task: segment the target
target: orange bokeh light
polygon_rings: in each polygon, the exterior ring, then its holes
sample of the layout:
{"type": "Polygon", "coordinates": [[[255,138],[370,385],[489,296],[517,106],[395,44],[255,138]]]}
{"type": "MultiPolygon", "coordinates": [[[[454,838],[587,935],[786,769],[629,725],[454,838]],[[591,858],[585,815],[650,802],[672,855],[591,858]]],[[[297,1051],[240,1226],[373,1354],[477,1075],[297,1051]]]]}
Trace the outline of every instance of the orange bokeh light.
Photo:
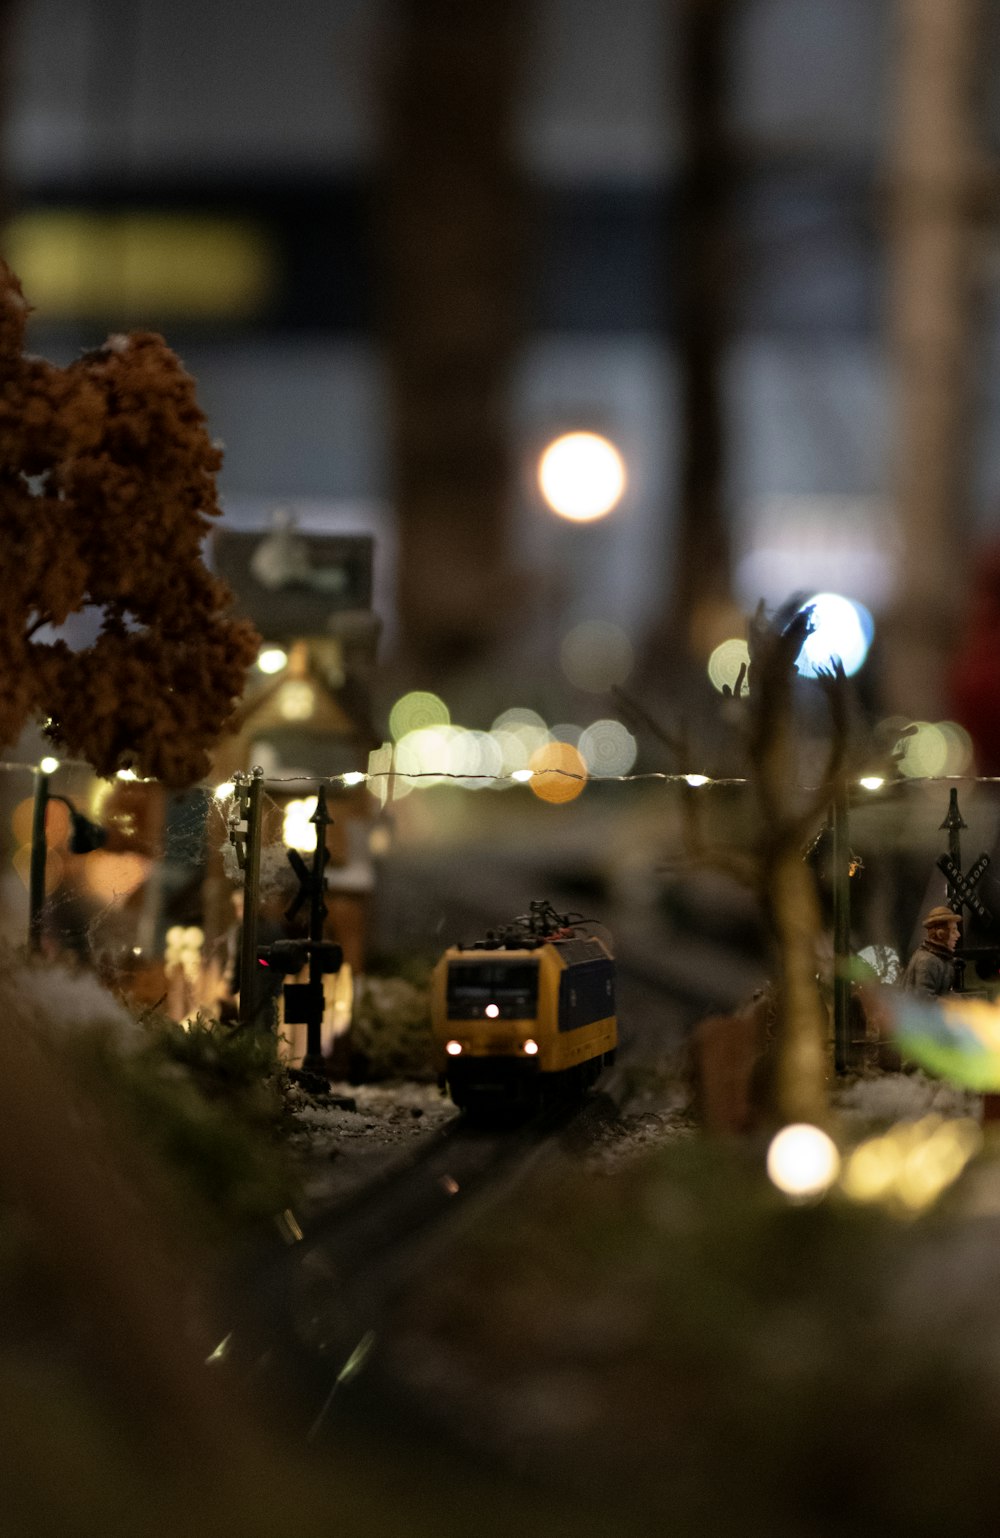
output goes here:
{"type": "MultiPolygon", "coordinates": [[[[69,834],[69,811],[62,802],[50,799],[46,812],[46,842],[49,847],[57,847],[66,842],[69,834]]],[[[19,845],[30,845],[32,833],[33,810],[34,802],[33,796],[20,801],[13,813],[11,821],[15,837],[19,845]]]]}
{"type": "Polygon", "coordinates": [[[129,852],[115,853],[100,850],[88,855],[84,869],[87,888],[96,896],[108,902],[129,897],[147,880],[153,864],[152,860],[136,853],[129,852]]]}
{"type": "MultiPolygon", "coordinates": [[[[59,855],[50,850],[47,855],[45,870],[45,895],[52,895],[62,880],[64,872],[63,862],[59,855]]],[[[12,856],[11,864],[27,891],[30,887],[31,848],[23,844],[12,856]]]]}
{"type": "Polygon", "coordinates": [[[529,782],[532,792],[542,800],[556,804],[568,802],[580,795],[584,788],[588,775],[586,763],[577,749],[568,743],[556,741],[545,744],[533,753],[529,762],[533,775],[529,782]]]}

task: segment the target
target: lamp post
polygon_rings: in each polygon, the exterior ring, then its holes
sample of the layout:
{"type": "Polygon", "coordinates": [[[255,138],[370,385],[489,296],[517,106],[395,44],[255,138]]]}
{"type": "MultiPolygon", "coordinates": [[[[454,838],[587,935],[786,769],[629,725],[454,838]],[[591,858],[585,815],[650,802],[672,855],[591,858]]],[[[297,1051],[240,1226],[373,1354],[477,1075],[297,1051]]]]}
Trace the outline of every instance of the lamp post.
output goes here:
{"type": "Polygon", "coordinates": [[[29,949],[37,954],[41,949],[42,927],[41,923],[45,892],[45,878],[47,851],[46,836],[46,818],[48,802],[50,798],[50,774],[40,767],[35,771],[35,780],[31,838],[29,881],[29,922],[28,931],[29,949]]]}

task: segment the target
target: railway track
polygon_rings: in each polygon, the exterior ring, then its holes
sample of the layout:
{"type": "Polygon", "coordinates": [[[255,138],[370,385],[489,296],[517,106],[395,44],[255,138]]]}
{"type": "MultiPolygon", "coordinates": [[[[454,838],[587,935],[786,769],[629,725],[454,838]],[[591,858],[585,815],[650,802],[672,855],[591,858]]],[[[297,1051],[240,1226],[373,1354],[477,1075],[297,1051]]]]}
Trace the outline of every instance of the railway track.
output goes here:
{"type": "Polygon", "coordinates": [[[353,1373],[395,1299],[403,1293],[410,1278],[429,1263],[462,1224],[478,1219],[488,1203],[500,1200],[547,1159],[556,1157],[554,1134],[570,1127],[578,1108],[554,1108],[517,1125],[471,1126],[459,1117],[428,1138],[405,1165],[316,1216],[294,1244],[267,1258],[243,1283],[249,1301],[239,1308],[221,1354],[231,1370],[266,1392],[280,1392],[304,1434],[313,1439],[320,1434],[336,1391],[353,1373]]]}
{"type": "MultiPolygon", "coordinates": [[[[429,1265],[463,1223],[471,1223],[549,1160],[561,1157],[559,1133],[569,1132],[579,1111],[555,1108],[516,1126],[472,1127],[459,1117],[423,1140],[409,1161],[310,1219],[302,1237],[275,1256],[273,1252],[244,1282],[249,1301],[233,1325],[228,1352],[233,1370],[269,1391],[281,1391],[304,1435],[322,1437],[345,1386],[365,1362],[385,1318],[418,1270],[429,1265]]],[[[614,935],[622,1043],[616,1066],[605,1071],[587,1113],[597,1104],[614,1117],[632,1071],[679,1048],[691,1023],[704,1013],[743,1001],[759,979],[757,969],[721,946],[691,943],[673,951],[660,934],[633,924],[614,935]]],[[[498,870],[486,900],[481,880],[457,880],[453,864],[436,868],[423,860],[395,871],[396,893],[421,888],[423,916],[438,945],[518,911],[540,886],[538,874],[498,870]]],[[[558,908],[579,906],[558,890],[550,897],[558,908]]],[[[608,922],[600,907],[593,917],[608,922]]]]}

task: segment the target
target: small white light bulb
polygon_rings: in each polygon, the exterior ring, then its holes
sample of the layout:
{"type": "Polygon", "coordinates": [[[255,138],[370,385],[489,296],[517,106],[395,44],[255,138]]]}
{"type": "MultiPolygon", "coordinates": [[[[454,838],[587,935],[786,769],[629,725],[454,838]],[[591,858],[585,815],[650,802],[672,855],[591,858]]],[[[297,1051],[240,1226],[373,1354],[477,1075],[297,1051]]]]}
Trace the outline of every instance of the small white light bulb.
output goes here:
{"type": "Polygon", "coordinates": [[[819,1197],[832,1186],[839,1173],[841,1161],[839,1152],[832,1140],[821,1128],[805,1123],[787,1125],[772,1139],[767,1155],[767,1172],[773,1184],[791,1199],[807,1200],[819,1197]]]}
{"type": "Polygon", "coordinates": [[[287,664],[288,660],[287,654],[282,648],[270,647],[262,650],[258,655],[257,664],[258,669],[264,674],[271,675],[281,672],[287,664]]]}

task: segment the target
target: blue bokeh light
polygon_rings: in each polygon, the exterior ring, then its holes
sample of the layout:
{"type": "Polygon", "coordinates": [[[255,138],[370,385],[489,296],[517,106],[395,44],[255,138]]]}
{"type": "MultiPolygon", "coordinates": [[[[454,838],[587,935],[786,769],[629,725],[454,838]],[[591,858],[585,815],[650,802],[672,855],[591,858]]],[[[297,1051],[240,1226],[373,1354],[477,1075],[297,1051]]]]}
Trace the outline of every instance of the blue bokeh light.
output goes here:
{"type": "Polygon", "coordinates": [[[813,631],[807,638],[798,659],[798,670],[803,676],[814,677],[821,671],[830,671],[834,658],[839,658],[847,675],[854,675],[865,662],[874,634],[874,622],[868,610],[860,603],[835,593],[819,593],[812,596],[803,607],[812,609],[813,631]]]}

